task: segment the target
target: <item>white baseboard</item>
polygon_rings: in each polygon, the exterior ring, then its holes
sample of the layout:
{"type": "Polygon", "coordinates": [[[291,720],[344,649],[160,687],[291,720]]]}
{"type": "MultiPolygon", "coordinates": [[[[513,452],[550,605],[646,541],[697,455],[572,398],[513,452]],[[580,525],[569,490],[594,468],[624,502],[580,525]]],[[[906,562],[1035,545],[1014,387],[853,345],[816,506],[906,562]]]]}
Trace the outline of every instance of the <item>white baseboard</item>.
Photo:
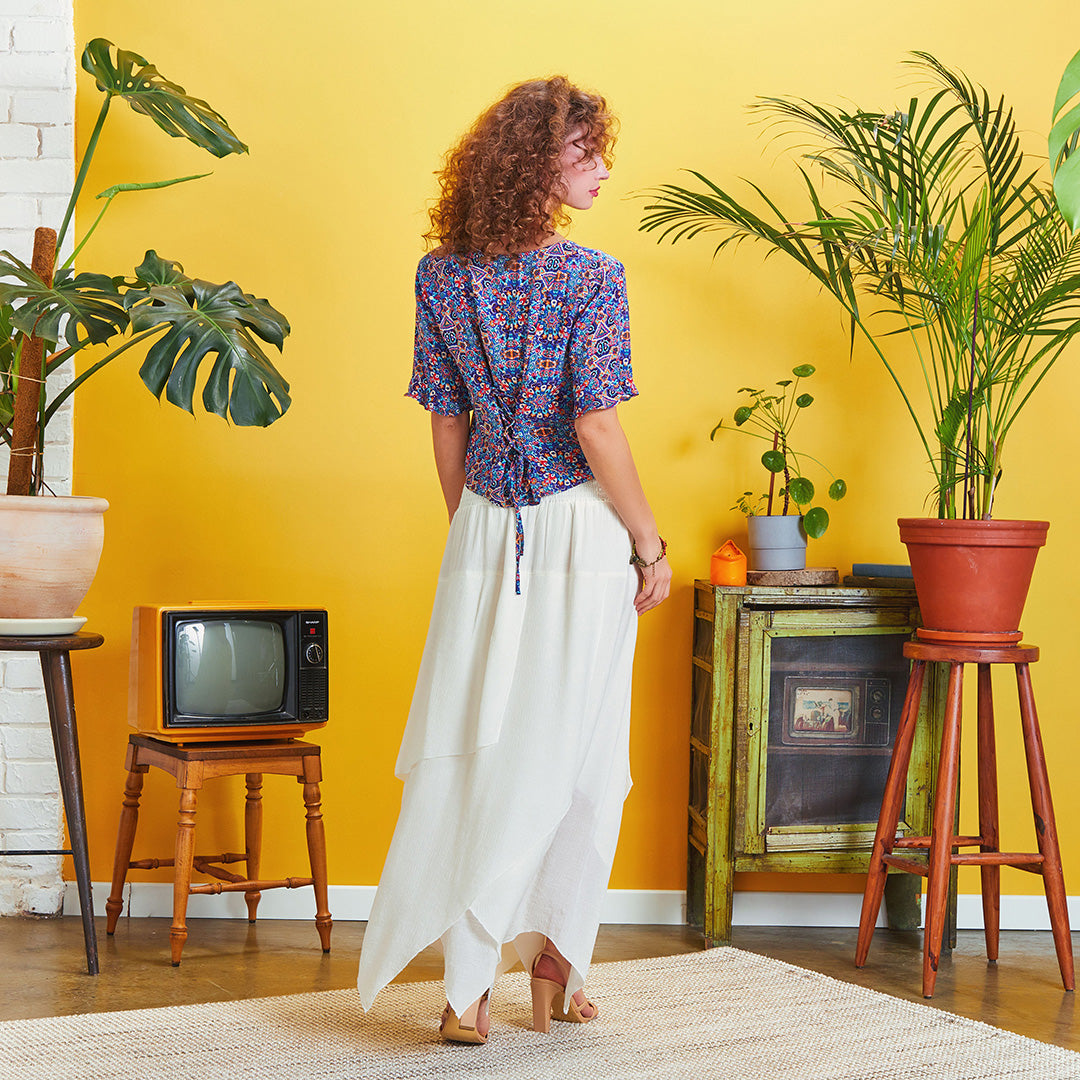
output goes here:
{"type": "MultiPolygon", "coordinates": [[[[1004,930],[1051,930],[1046,898],[1036,895],[1003,895],[1000,899],[1000,927],[1004,930]]],[[[977,894],[962,894],[957,897],[957,924],[959,929],[983,929],[983,922],[981,897],[977,894]]],[[[1067,897],[1070,926],[1076,927],[1080,918],[1080,897],[1067,897]]]]}
{"type": "MultiPolygon", "coordinates": [[[[861,907],[862,894],[736,891],[733,897],[732,925],[739,926],[858,927],[861,907]]],[[[885,925],[883,910],[876,925],[885,925]]]]}
{"type": "MultiPolygon", "coordinates": [[[[746,926],[857,927],[862,895],[849,893],[735,892],[732,924],[746,926]]],[[[610,890],[603,905],[601,922],[615,924],[679,925],[685,922],[685,893],[681,890],[610,890]]],[[[1050,926],[1045,898],[1032,895],[1002,895],[999,909],[1002,930],[1048,930],[1050,926]]],[[[167,883],[130,882],[125,888],[125,914],[134,917],[172,917],[172,885],[167,883]]],[[[314,917],[314,904],[309,887],[295,890],[278,889],[264,892],[258,909],[259,919],[305,920],[314,917]]],[[[376,886],[330,886],[328,903],[335,921],[365,921],[369,917],[376,886]]],[[[196,895],[189,897],[187,918],[246,918],[247,912],[242,893],[225,893],[218,895],[196,895]]],[[[981,899],[977,894],[961,894],[958,899],[958,928],[982,929],[981,899]]],[[[75,882],[65,882],[64,914],[77,914],[81,911],[75,882]]],[[[92,883],[95,914],[103,917],[110,884],[92,883]]],[[[1080,926],[1080,897],[1069,897],[1070,923],[1080,926]]]]}
{"type": "MultiPolygon", "coordinates": [[[[609,890],[602,912],[602,922],[609,923],[655,924],[678,925],[685,923],[685,892],[681,890],[609,890]]],[[[124,889],[125,917],[171,917],[173,889],[170,883],[129,882],[124,889]]],[[[294,890],[278,889],[263,892],[258,911],[258,918],[300,920],[314,918],[312,890],[308,887],[294,890]]],[[[335,921],[365,921],[369,918],[376,886],[330,886],[328,893],[329,907],[335,921]]],[[[217,894],[198,894],[189,896],[187,918],[247,918],[247,911],[242,892],[217,894]]],[[[105,916],[105,901],[111,890],[110,883],[96,882],[91,884],[95,915],[105,916]]],[[[65,881],[64,914],[81,914],[76,882],[65,881]]]]}
{"type": "MultiPolygon", "coordinates": [[[[853,893],[735,892],[733,907],[733,926],[805,926],[853,928],[858,926],[863,896],[853,893]]],[[[999,915],[1001,930],[1050,930],[1050,921],[1045,898],[1037,895],[1001,895],[999,915]]],[[[983,926],[981,895],[977,894],[960,894],[957,899],[957,928],[967,930],[981,930],[983,926]]],[[[1080,897],[1068,897],[1069,922],[1076,927],[1080,918],[1080,897]]],[[[876,925],[885,926],[884,903],[876,925]]]]}

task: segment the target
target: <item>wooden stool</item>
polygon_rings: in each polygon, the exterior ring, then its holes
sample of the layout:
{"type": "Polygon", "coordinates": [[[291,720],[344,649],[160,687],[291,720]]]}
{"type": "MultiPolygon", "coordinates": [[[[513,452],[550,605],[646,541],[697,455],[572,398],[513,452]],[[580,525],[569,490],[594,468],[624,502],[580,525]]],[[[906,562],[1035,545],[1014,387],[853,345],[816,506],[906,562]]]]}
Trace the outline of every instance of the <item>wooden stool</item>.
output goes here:
{"type": "Polygon", "coordinates": [[[172,966],[179,966],[187,932],[185,919],[189,894],[244,891],[250,922],[254,922],[262,889],[314,886],[316,906],[315,922],[324,953],[329,952],[332,921],[328,906],[325,838],[321,810],[321,747],[296,740],[179,745],[141,735],[130,735],[126,761],[128,775],[118,834],[111,893],[106,905],[108,934],[113,934],[123,907],[122,893],[128,870],[174,866],[173,920],[170,935],[172,966]],[[270,880],[258,880],[262,834],[262,775],[267,774],[293,775],[303,784],[308,852],[312,876],[270,880]],[[196,856],[194,843],[197,794],[205,779],[238,774],[246,775],[245,854],[227,853],[215,856],[196,856]],[[135,836],[143,776],[154,765],[173,775],[180,790],[179,818],[174,858],[130,861],[135,836]],[[246,862],[246,878],[212,864],[246,862]],[[214,883],[191,885],[192,868],[218,879],[214,883]]]}
{"type": "Polygon", "coordinates": [[[933,996],[942,941],[951,866],[979,865],[987,955],[992,962],[998,957],[1000,866],[1011,866],[1042,875],[1060,970],[1066,991],[1075,987],[1067,904],[1054,814],[1028,664],[1039,660],[1039,649],[1031,646],[983,647],[914,642],[905,643],[903,654],[914,661],[890,765],[863,899],[855,961],[857,967],[865,966],[889,866],[928,877],[924,937],[923,994],[933,996]],[[991,672],[992,664],[1013,664],[1016,670],[1022,730],[1039,853],[1004,853],[999,850],[997,779],[991,672]],[[950,664],[931,837],[896,837],[896,833],[927,662],[950,664]],[[979,836],[954,835],[959,767],[963,672],[965,663],[978,664],[978,697],[977,716],[979,836]],[[893,854],[893,849],[928,849],[927,858],[893,854]],[[979,853],[959,854],[953,849],[977,846],[979,853]]]}

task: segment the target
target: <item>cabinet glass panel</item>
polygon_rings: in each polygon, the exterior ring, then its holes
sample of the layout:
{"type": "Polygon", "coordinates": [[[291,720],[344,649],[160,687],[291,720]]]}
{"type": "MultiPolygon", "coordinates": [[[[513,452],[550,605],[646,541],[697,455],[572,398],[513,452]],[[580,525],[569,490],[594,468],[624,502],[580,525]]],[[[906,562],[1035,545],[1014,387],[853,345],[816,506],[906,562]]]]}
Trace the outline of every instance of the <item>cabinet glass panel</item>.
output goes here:
{"type": "Polygon", "coordinates": [[[689,805],[704,817],[707,812],[709,765],[709,757],[695,748],[691,748],[690,792],[689,805]]]}
{"type": "Polygon", "coordinates": [[[695,739],[707,746],[710,744],[710,726],[712,707],[713,673],[694,663],[692,694],[693,699],[691,733],[695,739]]]}
{"type": "Polygon", "coordinates": [[[771,635],[769,668],[766,674],[769,692],[765,811],[765,828],[876,822],[893,744],[900,718],[908,676],[908,662],[901,651],[910,634],[854,634],[796,636],[771,635]]]}
{"type": "Polygon", "coordinates": [[[693,656],[707,664],[711,665],[713,660],[714,624],[712,620],[699,617],[694,618],[694,627],[693,656]]]}

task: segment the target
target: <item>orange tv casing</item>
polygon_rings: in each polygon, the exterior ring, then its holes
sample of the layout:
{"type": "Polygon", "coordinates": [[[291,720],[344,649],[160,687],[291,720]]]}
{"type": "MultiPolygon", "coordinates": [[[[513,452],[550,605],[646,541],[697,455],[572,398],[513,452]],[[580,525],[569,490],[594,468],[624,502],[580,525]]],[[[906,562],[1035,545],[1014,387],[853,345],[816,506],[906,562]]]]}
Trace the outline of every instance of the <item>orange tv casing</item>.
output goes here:
{"type": "Polygon", "coordinates": [[[287,656],[286,662],[293,665],[293,678],[297,679],[302,662],[300,654],[316,643],[321,650],[319,667],[324,688],[326,684],[326,610],[318,608],[296,608],[266,604],[215,604],[141,605],[133,609],[129,680],[128,722],[138,733],[173,742],[239,741],[294,738],[326,725],[325,707],[319,719],[265,722],[232,717],[226,722],[198,725],[170,726],[166,708],[165,661],[168,652],[165,628],[172,614],[212,617],[230,613],[272,613],[276,616],[295,616],[300,623],[305,616],[311,616],[312,632],[317,641],[308,642],[297,637],[295,655],[287,656]],[[316,630],[321,619],[321,634],[316,630]]]}

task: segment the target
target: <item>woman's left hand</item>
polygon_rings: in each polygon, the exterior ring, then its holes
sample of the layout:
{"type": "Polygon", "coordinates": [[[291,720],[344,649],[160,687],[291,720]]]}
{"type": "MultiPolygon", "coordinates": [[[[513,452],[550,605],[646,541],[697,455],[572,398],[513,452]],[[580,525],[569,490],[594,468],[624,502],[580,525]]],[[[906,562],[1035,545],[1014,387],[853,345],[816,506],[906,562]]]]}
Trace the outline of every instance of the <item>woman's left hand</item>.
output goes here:
{"type": "Polygon", "coordinates": [[[672,572],[668,561],[665,557],[645,568],[638,568],[640,586],[634,600],[635,609],[639,616],[659,605],[669,596],[672,572]]]}

